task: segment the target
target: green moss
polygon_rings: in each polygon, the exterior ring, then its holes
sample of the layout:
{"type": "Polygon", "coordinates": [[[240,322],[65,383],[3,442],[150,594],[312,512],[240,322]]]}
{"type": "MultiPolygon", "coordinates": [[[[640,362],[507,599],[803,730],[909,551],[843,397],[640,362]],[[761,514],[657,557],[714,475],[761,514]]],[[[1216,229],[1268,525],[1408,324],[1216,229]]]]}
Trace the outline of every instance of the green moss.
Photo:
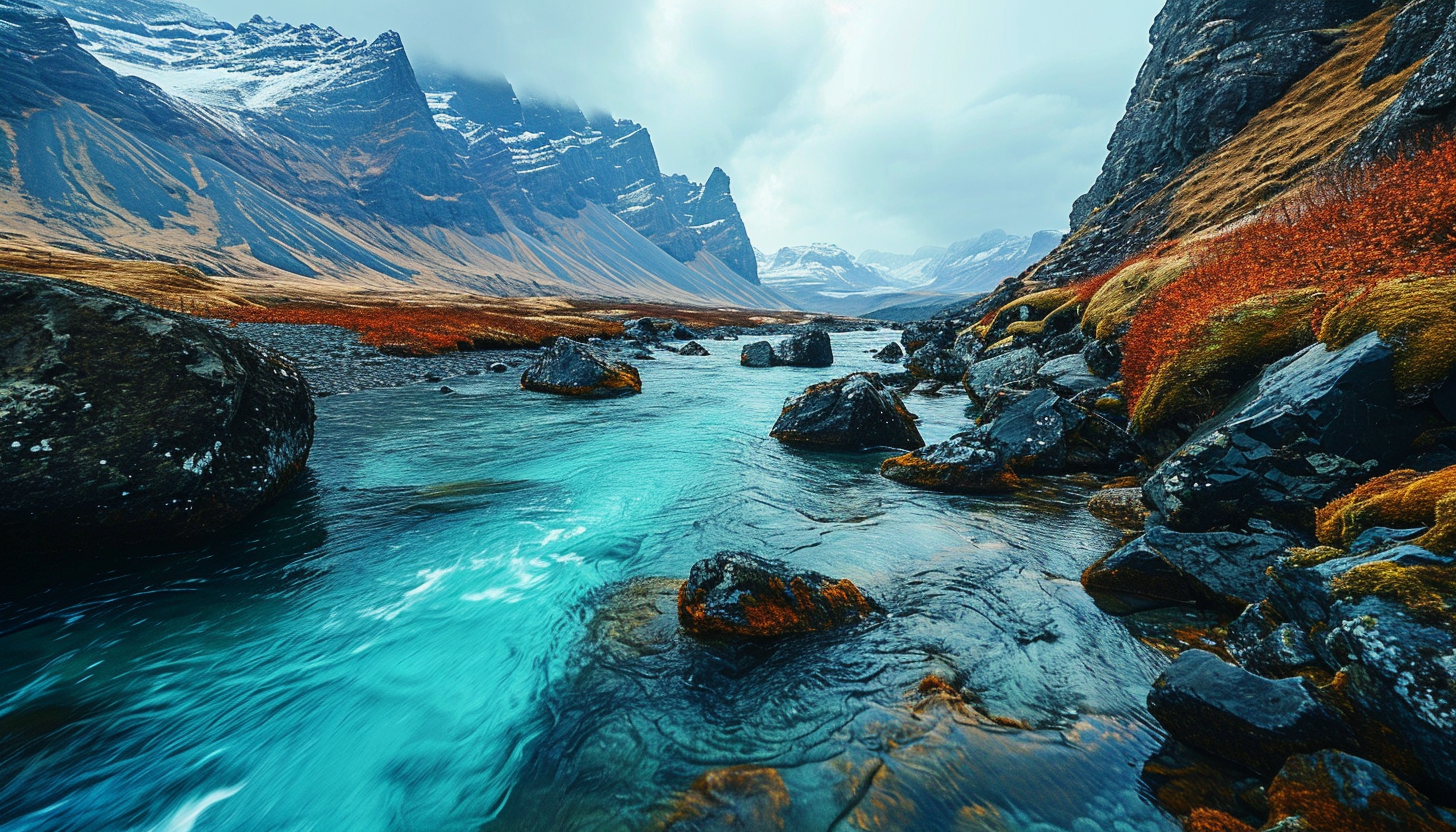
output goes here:
{"type": "Polygon", "coordinates": [[[1344,300],[1325,317],[1319,334],[1320,340],[1336,348],[1345,346],[1372,331],[1378,332],[1382,338],[1396,345],[1395,383],[1402,390],[1443,382],[1456,368],[1456,276],[1431,277],[1413,276],[1403,279],[1380,283],[1344,300]]]}

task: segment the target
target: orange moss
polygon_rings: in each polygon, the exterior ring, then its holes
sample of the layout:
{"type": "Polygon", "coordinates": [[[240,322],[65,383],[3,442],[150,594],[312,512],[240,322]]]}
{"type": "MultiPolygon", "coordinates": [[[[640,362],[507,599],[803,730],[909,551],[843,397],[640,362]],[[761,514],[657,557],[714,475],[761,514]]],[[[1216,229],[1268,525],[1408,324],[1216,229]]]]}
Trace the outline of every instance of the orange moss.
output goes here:
{"type": "Polygon", "coordinates": [[[1427,475],[1410,470],[1397,471],[1363,484],[1354,491],[1319,510],[1316,519],[1316,531],[1321,544],[1348,548],[1361,533],[1372,528],[1427,528],[1431,530],[1416,543],[1441,555],[1456,552],[1456,466],[1427,475]]]}
{"type": "Polygon", "coordinates": [[[889,459],[882,463],[881,472],[883,476],[919,488],[957,493],[992,493],[1014,490],[1020,486],[1022,480],[1009,468],[992,474],[968,476],[960,466],[929,462],[911,453],[889,459]]]}
{"type": "Polygon", "coordinates": [[[679,798],[667,817],[653,828],[664,831],[672,830],[691,830],[709,828],[771,830],[785,829],[784,812],[791,803],[791,797],[782,776],[776,769],[753,766],[737,766],[708,772],[697,779],[679,798]]]}
{"type": "Polygon", "coordinates": [[[1194,267],[1141,304],[1123,341],[1125,389],[1135,412],[1160,369],[1181,355],[1204,348],[1210,319],[1260,296],[1302,290],[1318,290],[1325,296],[1309,313],[1308,332],[1317,334],[1326,315],[1341,301],[1386,282],[1416,274],[1439,275],[1456,273],[1456,236],[1449,232],[1456,223],[1456,141],[1445,140],[1427,151],[1330,178],[1199,247],[1194,267]]]}
{"type": "Polygon", "coordinates": [[[1378,561],[1356,567],[1335,578],[1330,584],[1335,597],[1344,600],[1356,600],[1363,597],[1376,597],[1396,602],[1424,620],[1444,625],[1449,629],[1456,629],[1456,618],[1452,614],[1452,604],[1456,602],[1456,566],[1406,566],[1387,561],[1378,561]]]}
{"type": "Polygon", "coordinates": [[[1268,789],[1271,825],[1292,817],[1302,818],[1312,829],[1345,832],[1452,832],[1453,827],[1443,822],[1426,807],[1414,803],[1402,795],[1384,791],[1372,791],[1362,802],[1357,794],[1350,794],[1341,776],[1326,769],[1318,756],[1292,757],[1268,789]]]}
{"type": "Polygon", "coordinates": [[[706,590],[701,588],[689,597],[687,581],[681,585],[678,598],[679,620],[685,629],[697,635],[713,637],[767,638],[818,631],[826,628],[829,622],[839,622],[872,614],[876,608],[873,602],[866,598],[854,583],[846,579],[824,583],[816,593],[801,577],[795,576],[786,587],[777,577],[769,581],[769,592],[762,595],[745,594],[739,599],[746,624],[740,625],[710,614],[706,606],[706,590]],[[792,604],[786,597],[786,591],[793,596],[792,604]]]}
{"type": "Polygon", "coordinates": [[[1253,827],[1224,812],[1205,808],[1199,808],[1194,810],[1185,824],[1185,832],[1255,832],[1253,827]]]}

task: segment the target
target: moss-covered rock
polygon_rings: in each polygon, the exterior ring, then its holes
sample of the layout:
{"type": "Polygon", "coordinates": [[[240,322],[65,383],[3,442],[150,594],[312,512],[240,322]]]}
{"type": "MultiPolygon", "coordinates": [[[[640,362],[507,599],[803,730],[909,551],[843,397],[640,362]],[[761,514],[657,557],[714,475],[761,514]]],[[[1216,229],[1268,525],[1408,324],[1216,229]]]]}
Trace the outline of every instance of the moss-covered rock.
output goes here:
{"type": "Polygon", "coordinates": [[[1394,379],[1398,389],[1405,390],[1442,383],[1456,368],[1456,276],[1413,277],[1382,282],[1344,299],[1324,317],[1319,334],[1321,340],[1335,347],[1342,347],[1373,331],[1395,346],[1397,354],[1394,379]]]}
{"type": "Polygon", "coordinates": [[[1099,288],[1087,303],[1082,319],[1082,328],[1085,333],[1100,340],[1109,340],[1118,336],[1124,331],[1143,301],[1157,293],[1160,289],[1181,277],[1192,265],[1192,257],[1182,254],[1138,260],[1125,266],[1099,288]]]}
{"type": "Polygon", "coordinates": [[[1426,797],[1404,782],[1370,761],[1334,750],[1323,750],[1316,753],[1291,757],[1268,788],[1270,819],[1267,829],[1294,819],[1302,820],[1308,829],[1347,832],[1453,832],[1456,828],[1456,818],[1431,803],[1426,797]]]}
{"type": "Polygon", "coordinates": [[[826,630],[857,623],[878,610],[878,606],[850,581],[833,579],[817,573],[797,570],[785,563],[736,552],[724,552],[695,564],[688,579],[681,586],[678,597],[679,624],[690,634],[702,638],[771,638],[826,630]]]}
{"type": "Polygon", "coordinates": [[[1320,542],[1328,546],[1347,548],[1363,533],[1372,528],[1428,529],[1427,534],[1414,543],[1435,553],[1450,554],[1456,551],[1456,466],[1430,474],[1407,470],[1397,471],[1364,484],[1352,492],[1328,504],[1317,513],[1317,532],[1320,542]]]}
{"type": "Polygon", "coordinates": [[[580,398],[611,398],[639,394],[642,389],[640,376],[636,368],[623,362],[613,361],[586,345],[567,338],[560,338],[539,359],[522,374],[521,387],[526,390],[580,398]]]}

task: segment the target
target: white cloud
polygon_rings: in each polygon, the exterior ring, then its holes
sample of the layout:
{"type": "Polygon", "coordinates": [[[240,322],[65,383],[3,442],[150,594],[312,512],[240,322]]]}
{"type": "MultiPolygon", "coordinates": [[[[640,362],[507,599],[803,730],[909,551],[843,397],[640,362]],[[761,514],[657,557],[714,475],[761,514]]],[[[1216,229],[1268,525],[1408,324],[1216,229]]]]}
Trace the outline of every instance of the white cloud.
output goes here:
{"type": "Polygon", "coordinates": [[[317,22],[363,38],[387,29],[399,30],[415,60],[430,59],[463,69],[505,74],[522,90],[564,97],[644,123],[652,132],[664,169],[701,179],[717,164],[729,171],[755,243],[764,248],[818,241],[902,251],[969,237],[996,225],[1020,233],[1064,225],[1071,202],[1091,184],[1146,48],[1146,33],[1162,0],[571,0],[359,0],[194,0],[212,14],[236,21],[257,12],[296,22],[317,22]]]}

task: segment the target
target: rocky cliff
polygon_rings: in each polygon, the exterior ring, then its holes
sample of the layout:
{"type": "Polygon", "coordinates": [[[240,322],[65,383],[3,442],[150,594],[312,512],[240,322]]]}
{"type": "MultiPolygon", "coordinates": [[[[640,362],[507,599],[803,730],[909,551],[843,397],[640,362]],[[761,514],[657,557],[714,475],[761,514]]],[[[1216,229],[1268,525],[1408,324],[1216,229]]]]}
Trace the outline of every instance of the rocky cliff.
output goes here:
{"type": "Polygon", "coordinates": [[[416,73],[399,38],[390,32],[366,43],[314,25],[294,26],[256,17],[236,27],[166,0],[115,0],[85,4],[61,0],[44,7],[17,0],[0,1],[0,210],[9,231],[34,240],[123,258],[146,257],[194,265],[206,273],[294,281],[304,279],[393,288],[462,289],[512,295],[556,294],[782,308],[788,301],[758,286],[746,235],[723,175],[683,197],[667,184],[647,131],[632,122],[584,115],[573,106],[520,101],[507,83],[416,73]]]}

